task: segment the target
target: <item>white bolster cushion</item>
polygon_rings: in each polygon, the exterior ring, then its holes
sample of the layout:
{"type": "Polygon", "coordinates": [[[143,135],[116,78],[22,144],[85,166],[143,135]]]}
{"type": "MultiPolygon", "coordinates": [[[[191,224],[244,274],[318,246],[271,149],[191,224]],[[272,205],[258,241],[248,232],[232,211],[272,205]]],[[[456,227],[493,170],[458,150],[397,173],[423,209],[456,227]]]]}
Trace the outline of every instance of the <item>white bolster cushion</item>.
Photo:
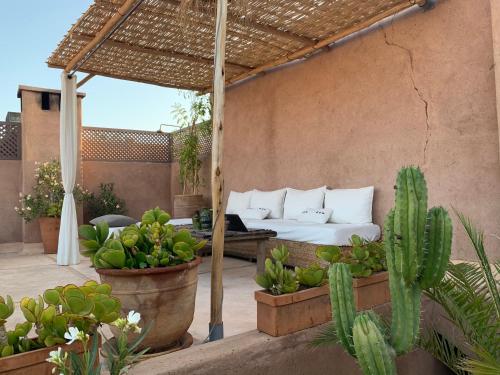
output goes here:
{"type": "Polygon", "coordinates": [[[305,210],[304,210],[298,215],[297,220],[300,222],[307,222],[321,224],[326,224],[329,219],[333,211],[329,208],[310,208],[305,210]]]}
{"type": "Polygon", "coordinates": [[[249,208],[245,210],[244,210],[239,213],[240,218],[245,219],[263,220],[263,219],[267,218],[270,213],[270,209],[264,208],[249,208]]]}

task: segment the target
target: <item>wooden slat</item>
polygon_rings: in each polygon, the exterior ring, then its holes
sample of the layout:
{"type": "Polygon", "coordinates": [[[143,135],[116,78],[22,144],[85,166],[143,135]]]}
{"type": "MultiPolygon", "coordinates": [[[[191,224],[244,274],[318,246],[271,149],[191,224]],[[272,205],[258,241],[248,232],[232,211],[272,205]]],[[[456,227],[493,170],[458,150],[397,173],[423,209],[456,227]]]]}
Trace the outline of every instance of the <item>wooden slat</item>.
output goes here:
{"type": "Polygon", "coordinates": [[[88,74],[86,77],[77,83],[77,88],[79,88],[89,81],[91,79],[96,76],[94,75],[96,74],[88,74]]]}

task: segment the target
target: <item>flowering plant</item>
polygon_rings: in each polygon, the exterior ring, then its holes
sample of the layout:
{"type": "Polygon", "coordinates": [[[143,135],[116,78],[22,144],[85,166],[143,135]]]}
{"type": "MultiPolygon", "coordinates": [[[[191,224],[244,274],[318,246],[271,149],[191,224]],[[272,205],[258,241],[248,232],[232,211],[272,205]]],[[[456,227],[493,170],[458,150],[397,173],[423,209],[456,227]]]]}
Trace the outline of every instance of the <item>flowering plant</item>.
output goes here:
{"type": "Polygon", "coordinates": [[[91,219],[105,215],[113,214],[118,215],[125,215],[127,212],[125,201],[117,196],[114,190],[114,183],[100,183],[99,192],[90,194],[89,199],[85,203],[85,208],[88,215],[91,219]]]}
{"type": "MultiPolygon", "coordinates": [[[[150,326],[143,330],[138,325],[141,318],[139,313],[131,310],[126,318],[119,318],[111,324],[115,326],[119,329],[119,333],[116,339],[106,340],[105,344],[103,345],[106,359],[106,367],[111,375],[122,375],[127,373],[131,366],[138,361],[149,349],[145,349],[137,353],[134,351],[144,339],[149,330],[150,326]],[[134,341],[129,344],[128,333],[136,333],[140,334],[134,341]]],[[[54,365],[52,372],[67,375],[73,375],[77,374],[86,375],[97,375],[101,374],[101,366],[98,362],[97,351],[98,353],[98,340],[94,338],[89,349],[90,336],[76,327],[70,327],[64,336],[68,341],[67,344],[69,345],[76,341],[81,343],[83,347],[83,351],[82,358],[73,352],[68,353],[63,351],[60,346],[57,351],[51,351],[46,361],[54,365]]],[[[93,336],[96,336],[97,330],[93,336]]]]}
{"type": "MultiPolygon", "coordinates": [[[[20,201],[20,207],[14,208],[25,221],[29,222],[39,217],[53,217],[60,218],[64,196],[64,188],[61,179],[61,170],[59,160],[53,160],[40,163],[36,162],[35,175],[35,182],[32,193],[26,195],[19,193],[20,201]]],[[[73,192],[75,201],[77,204],[87,200],[91,194],[77,183],[73,192]]]]}

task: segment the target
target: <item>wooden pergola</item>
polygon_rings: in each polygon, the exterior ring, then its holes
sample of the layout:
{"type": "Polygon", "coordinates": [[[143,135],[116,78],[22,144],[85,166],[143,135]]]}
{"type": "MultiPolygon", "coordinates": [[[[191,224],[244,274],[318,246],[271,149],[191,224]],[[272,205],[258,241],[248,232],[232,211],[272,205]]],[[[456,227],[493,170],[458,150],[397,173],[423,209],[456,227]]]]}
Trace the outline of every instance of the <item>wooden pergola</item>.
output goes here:
{"type": "Polygon", "coordinates": [[[430,0],[96,0],[71,28],[48,60],[48,66],[62,69],[71,77],[76,71],[89,73],[77,86],[83,84],[96,75],[200,92],[213,92],[212,204],[214,212],[212,263],[210,340],[222,338],[222,267],[224,243],[223,194],[223,173],[222,166],[223,150],[224,92],[226,86],[243,81],[280,65],[309,56],[352,34],[368,27],[390,16],[414,6],[429,6],[435,2],[430,0]]]}

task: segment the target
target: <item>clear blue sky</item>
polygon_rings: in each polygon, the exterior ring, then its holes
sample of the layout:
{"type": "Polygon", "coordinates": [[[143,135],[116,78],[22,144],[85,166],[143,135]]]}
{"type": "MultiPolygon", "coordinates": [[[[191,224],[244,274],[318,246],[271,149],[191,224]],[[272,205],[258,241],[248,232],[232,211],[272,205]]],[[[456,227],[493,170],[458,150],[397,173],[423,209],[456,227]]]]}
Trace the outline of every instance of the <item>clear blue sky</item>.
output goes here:
{"type": "MultiPolygon", "coordinates": [[[[9,1],[1,1],[0,42],[0,121],[4,120],[7,111],[20,111],[19,101],[16,96],[18,85],[22,84],[26,85],[58,89],[60,85],[60,70],[46,67],[46,60],[70,27],[89,6],[93,0],[21,0],[9,1]]],[[[173,123],[171,112],[173,104],[185,102],[179,90],[163,88],[155,86],[101,77],[95,77],[81,88],[87,95],[83,103],[83,124],[89,126],[97,126],[136,129],[157,130],[160,123],[173,123]]],[[[79,73],[80,80],[85,74],[79,73]]]]}

